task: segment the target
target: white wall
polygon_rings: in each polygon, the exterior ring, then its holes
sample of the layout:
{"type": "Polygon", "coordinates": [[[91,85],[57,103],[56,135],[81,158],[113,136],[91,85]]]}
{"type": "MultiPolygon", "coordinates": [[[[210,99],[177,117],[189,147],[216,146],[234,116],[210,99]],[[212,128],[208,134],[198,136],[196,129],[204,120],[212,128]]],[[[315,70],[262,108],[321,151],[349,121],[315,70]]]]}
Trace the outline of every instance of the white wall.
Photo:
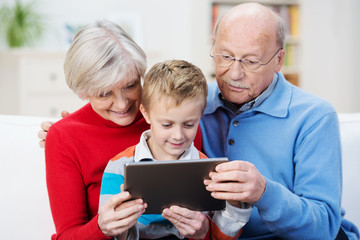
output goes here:
{"type": "MultiPolygon", "coordinates": [[[[206,42],[208,33],[210,32],[208,25],[208,19],[210,19],[210,5],[207,0],[198,0],[194,1],[188,0],[130,0],[64,0],[60,1],[56,0],[37,0],[37,5],[40,12],[44,13],[47,20],[47,31],[41,43],[37,45],[37,48],[46,49],[61,49],[66,50],[69,45],[66,40],[65,23],[69,23],[75,25],[85,24],[100,19],[109,19],[117,22],[130,32],[129,23],[135,30],[132,35],[137,43],[143,48],[148,55],[148,66],[150,67],[156,62],[167,59],[176,58],[188,60],[198,65],[204,65],[202,58],[208,58],[208,55],[199,54],[204,46],[207,48],[206,42]],[[201,35],[200,39],[197,35],[201,35]]],[[[0,5],[3,3],[13,4],[14,0],[0,0],[0,5]]],[[[3,42],[0,48],[5,48],[3,42]]],[[[32,0],[21,0],[27,2],[32,0]]]]}
{"type": "Polygon", "coordinates": [[[340,1],[336,0],[301,0],[301,16],[302,24],[301,31],[302,53],[301,57],[302,63],[301,87],[330,101],[338,111],[345,112],[360,112],[360,13],[360,0],[344,0],[340,1]]]}
{"type": "MultiPolygon", "coordinates": [[[[48,19],[48,32],[42,43],[37,46],[46,49],[67,49],[68,45],[65,40],[64,23],[82,24],[105,18],[120,22],[126,17],[135,27],[135,39],[143,48],[148,55],[148,66],[150,67],[156,62],[167,59],[175,58],[188,60],[199,66],[208,78],[212,68],[211,61],[208,54],[210,46],[210,23],[211,9],[210,0],[109,0],[37,0],[40,5],[40,10],[46,14],[48,19]]],[[[360,66],[360,13],[360,0],[354,0],[298,0],[301,5],[301,66],[302,72],[300,81],[301,87],[330,101],[339,112],[360,112],[360,66]]],[[[0,0],[0,4],[5,2],[12,3],[16,0],[0,0]]],[[[0,42],[0,49],[4,47],[0,42]]],[[[22,0],[27,2],[31,0],[22,0]]]]}

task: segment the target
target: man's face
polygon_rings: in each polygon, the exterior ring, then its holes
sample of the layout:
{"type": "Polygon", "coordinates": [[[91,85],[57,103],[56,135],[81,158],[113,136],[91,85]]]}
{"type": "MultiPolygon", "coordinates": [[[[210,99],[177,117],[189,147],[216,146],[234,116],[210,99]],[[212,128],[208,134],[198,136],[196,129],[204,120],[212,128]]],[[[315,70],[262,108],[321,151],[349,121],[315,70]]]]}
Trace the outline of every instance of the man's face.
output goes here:
{"type": "MultiPolygon", "coordinates": [[[[254,72],[245,70],[239,61],[235,61],[230,67],[221,67],[215,60],[215,68],[216,78],[219,88],[226,100],[236,104],[243,104],[252,100],[258,96],[269,86],[272,81],[274,74],[280,70],[284,54],[284,50],[280,50],[278,54],[266,65],[261,66],[254,72]]],[[[275,33],[264,34],[255,27],[253,28],[249,27],[244,23],[237,23],[235,24],[219,27],[212,52],[214,54],[225,54],[240,59],[246,58],[250,59],[259,60],[265,64],[275,53],[279,48],[276,44],[275,33]]]]}

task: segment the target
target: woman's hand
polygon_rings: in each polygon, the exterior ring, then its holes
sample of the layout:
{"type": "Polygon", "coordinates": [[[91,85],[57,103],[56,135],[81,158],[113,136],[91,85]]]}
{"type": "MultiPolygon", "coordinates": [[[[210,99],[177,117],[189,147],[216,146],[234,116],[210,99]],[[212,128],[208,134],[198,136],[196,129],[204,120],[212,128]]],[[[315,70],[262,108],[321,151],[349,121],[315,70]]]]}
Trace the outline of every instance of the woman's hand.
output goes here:
{"type": "MultiPolygon", "coordinates": [[[[46,147],[45,146],[45,142],[47,134],[47,133],[49,129],[54,123],[49,121],[46,121],[41,123],[41,130],[39,130],[38,135],[39,140],[40,138],[39,145],[42,148],[46,147]]],[[[62,111],[61,113],[61,117],[63,118],[69,115],[69,112],[65,111],[62,111]]]]}
{"type": "Polygon", "coordinates": [[[136,224],[137,220],[144,212],[147,206],[142,199],[127,201],[131,199],[131,195],[126,191],[122,191],[122,192],[114,196],[108,200],[105,204],[100,207],[99,211],[98,224],[101,231],[107,236],[114,236],[123,237],[127,235],[128,229],[132,227],[136,224]]]}
{"type": "Polygon", "coordinates": [[[201,212],[197,211],[193,211],[188,209],[177,206],[172,206],[163,210],[162,216],[170,221],[179,231],[183,236],[187,238],[200,239],[204,239],[209,231],[209,221],[205,214],[201,212]]]}

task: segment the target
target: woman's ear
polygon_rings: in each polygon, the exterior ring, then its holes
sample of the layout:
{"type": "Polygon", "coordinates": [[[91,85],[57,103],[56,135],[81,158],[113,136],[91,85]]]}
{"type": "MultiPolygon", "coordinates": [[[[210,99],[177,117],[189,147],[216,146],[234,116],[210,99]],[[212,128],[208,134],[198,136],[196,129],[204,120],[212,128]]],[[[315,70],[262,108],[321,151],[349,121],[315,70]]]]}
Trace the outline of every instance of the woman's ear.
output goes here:
{"type": "Polygon", "coordinates": [[[150,124],[151,124],[149,115],[146,111],[143,105],[141,104],[140,103],[140,108],[139,108],[147,123],[150,124]]]}

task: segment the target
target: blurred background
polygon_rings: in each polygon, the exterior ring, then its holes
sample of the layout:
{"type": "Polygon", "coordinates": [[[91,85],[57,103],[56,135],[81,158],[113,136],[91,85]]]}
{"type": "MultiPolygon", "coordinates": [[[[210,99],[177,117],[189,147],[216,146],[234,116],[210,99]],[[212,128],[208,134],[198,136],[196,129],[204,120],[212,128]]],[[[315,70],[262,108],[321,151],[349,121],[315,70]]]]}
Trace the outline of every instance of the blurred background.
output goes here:
{"type": "MultiPolygon", "coordinates": [[[[98,19],[108,19],[116,22],[129,32],[134,39],[145,51],[148,57],[148,70],[154,63],[167,59],[184,59],[193,63],[201,68],[209,81],[213,81],[213,64],[209,56],[211,44],[211,33],[214,22],[230,7],[245,1],[239,0],[96,0],[17,0],[0,0],[0,8],[9,10],[17,4],[27,7],[34,2],[31,8],[36,16],[29,28],[34,37],[37,33],[36,27],[31,30],[31,26],[38,24],[43,31],[32,45],[10,46],[7,40],[7,22],[1,18],[0,33],[0,114],[27,115],[47,117],[59,117],[62,109],[73,111],[84,104],[65,84],[62,67],[65,54],[74,33],[79,27],[98,19]]],[[[271,7],[289,22],[289,38],[286,47],[287,55],[283,72],[291,82],[304,89],[328,100],[334,105],[338,112],[360,112],[360,69],[359,65],[360,47],[360,0],[263,0],[258,1],[271,7]]],[[[0,11],[1,17],[6,15],[6,11],[0,11]]]]}

